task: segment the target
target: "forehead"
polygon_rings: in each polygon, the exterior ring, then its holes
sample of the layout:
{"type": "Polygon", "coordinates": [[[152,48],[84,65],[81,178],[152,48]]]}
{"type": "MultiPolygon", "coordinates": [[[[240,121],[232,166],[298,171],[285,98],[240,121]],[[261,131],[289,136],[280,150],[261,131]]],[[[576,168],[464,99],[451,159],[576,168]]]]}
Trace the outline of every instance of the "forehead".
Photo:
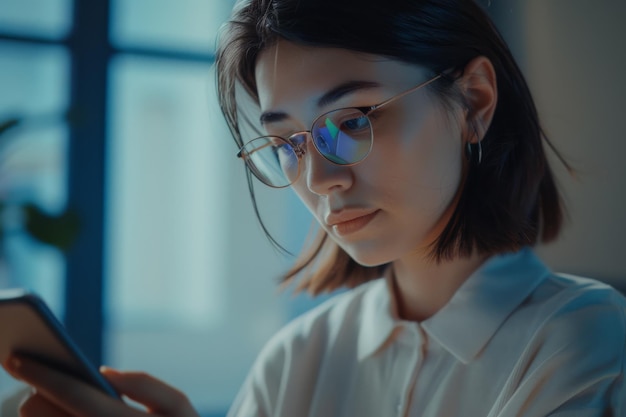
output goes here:
{"type": "Polygon", "coordinates": [[[306,46],[283,40],[273,46],[262,51],[256,63],[255,74],[257,88],[261,109],[268,109],[293,105],[304,100],[314,102],[326,92],[340,84],[350,81],[369,81],[379,83],[382,88],[401,89],[421,80],[424,72],[420,67],[380,56],[361,53],[344,49],[306,46]]]}

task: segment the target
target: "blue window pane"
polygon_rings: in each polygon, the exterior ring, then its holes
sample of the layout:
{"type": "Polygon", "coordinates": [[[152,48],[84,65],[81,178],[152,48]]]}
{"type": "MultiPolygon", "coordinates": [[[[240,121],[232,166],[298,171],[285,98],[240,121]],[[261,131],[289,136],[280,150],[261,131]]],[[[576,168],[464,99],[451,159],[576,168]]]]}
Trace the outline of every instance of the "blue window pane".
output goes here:
{"type": "Polygon", "coordinates": [[[2,0],[0,7],[0,32],[30,35],[36,35],[46,37],[53,39],[60,39],[66,36],[71,28],[73,0],[2,0]]]}
{"type": "Polygon", "coordinates": [[[53,46],[40,46],[9,42],[0,42],[0,80],[2,80],[2,94],[0,94],[0,114],[4,115],[11,112],[35,116],[52,115],[57,115],[66,110],[68,102],[69,58],[65,48],[53,46]]]}
{"type": "Polygon", "coordinates": [[[170,49],[179,49],[197,52],[213,52],[217,30],[230,14],[234,1],[230,0],[113,0],[111,12],[112,16],[111,35],[113,43],[121,47],[133,46],[170,49]]]}
{"type": "Polygon", "coordinates": [[[210,129],[206,106],[209,64],[185,63],[123,56],[113,61],[111,68],[112,79],[109,178],[111,270],[110,288],[115,295],[109,298],[113,305],[111,323],[122,326],[152,326],[157,318],[160,327],[176,326],[193,327],[209,326],[221,319],[222,305],[221,288],[216,277],[222,275],[223,264],[216,244],[226,236],[218,219],[224,217],[223,206],[217,197],[224,194],[224,184],[220,180],[222,162],[217,153],[211,152],[210,129]]]}

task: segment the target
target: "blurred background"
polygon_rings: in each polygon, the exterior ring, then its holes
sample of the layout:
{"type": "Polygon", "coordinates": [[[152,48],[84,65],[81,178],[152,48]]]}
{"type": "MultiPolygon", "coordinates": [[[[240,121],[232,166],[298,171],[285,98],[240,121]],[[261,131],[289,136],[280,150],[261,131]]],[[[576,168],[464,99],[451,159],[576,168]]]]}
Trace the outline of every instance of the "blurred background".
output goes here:
{"type": "MultiPolygon", "coordinates": [[[[71,334],[94,362],[121,368],[145,370],[184,390],[204,417],[224,415],[262,344],[283,324],[320,301],[277,290],[276,278],[292,260],[270,247],[253,215],[243,169],[216,104],[212,68],[217,29],[228,17],[234,0],[0,0],[0,288],[27,287],[39,293],[63,321],[71,334]]],[[[622,289],[626,288],[626,216],[623,208],[626,204],[626,143],[623,125],[626,96],[625,1],[619,0],[483,0],[514,52],[532,88],[548,136],[579,172],[574,179],[557,163],[553,164],[569,207],[570,221],[560,241],[538,250],[545,261],[556,270],[598,278],[622,289]]],[[[257,187],[262,215],[277,241],[297,253],[310,227],[311,219],[290,191],[272,191],[257,187]]],[[[10,396],[19,386],[0,371],[0,397],[10,396]]]]}

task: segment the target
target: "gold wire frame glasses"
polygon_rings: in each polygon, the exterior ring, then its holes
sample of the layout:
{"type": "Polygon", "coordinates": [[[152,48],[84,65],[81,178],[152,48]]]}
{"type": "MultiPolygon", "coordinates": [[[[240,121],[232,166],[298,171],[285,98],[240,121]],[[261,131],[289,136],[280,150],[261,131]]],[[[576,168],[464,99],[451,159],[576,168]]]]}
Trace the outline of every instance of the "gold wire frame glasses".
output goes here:
{"type": "Polygon", "coordinates": [[[300,177],[302,165],[301,159],[306,152],[306,142],[309,135],[317,152],[330,162],[337,165],[350,166],[362,162],[369,154],[373,145],[373,129],[369,115],[394,101],[414,92],[441,78],[441,73],[432,78],[379,103],[368,107],[352,107],[336,109],[323,114],[314,120],[310,129],[293,133],[287,138],[276,136],[263,136],[250,140],[237,152],[237,157],[243,159],[250,170],[262,183],[274,188],[282,188],[290,186],[300,177]]]}

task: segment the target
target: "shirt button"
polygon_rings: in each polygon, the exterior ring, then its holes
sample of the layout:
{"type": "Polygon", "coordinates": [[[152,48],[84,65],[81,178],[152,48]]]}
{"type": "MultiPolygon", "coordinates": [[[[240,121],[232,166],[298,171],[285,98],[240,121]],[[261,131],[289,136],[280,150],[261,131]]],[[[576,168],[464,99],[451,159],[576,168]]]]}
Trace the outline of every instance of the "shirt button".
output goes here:
{"type": "Polygon", "coordinates": [[[402,402],[398,402],[396,405],[396,410],[398,413],[402,411],[403,406],[402,402]]]}

